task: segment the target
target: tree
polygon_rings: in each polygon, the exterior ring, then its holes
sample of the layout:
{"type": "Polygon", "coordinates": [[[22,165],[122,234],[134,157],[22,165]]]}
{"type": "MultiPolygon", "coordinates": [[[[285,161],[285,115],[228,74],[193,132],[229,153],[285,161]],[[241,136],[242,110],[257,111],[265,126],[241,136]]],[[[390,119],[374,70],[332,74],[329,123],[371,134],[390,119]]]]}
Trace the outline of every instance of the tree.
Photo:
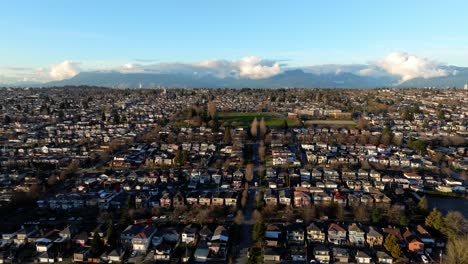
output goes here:
{"type": "Polygon", "coordinates": [[[112,113],[112,116],[114,124],[120,124],[121,122],[120,116],[117,110],[115,108],[112,113]]]}
{"type": "Polygon", "coordinates": [[[210,100],[209,99],[207,106],[207,111],[209,115],[212,119],[214,119],[216,115],[216,105],[214,101],[210,100]]]}
{"type": "Polygon", "coordinates": [[[443,226],[443,218],[442,214],[437,208],[433,208],[431,212],[429,214],[425,219],[425,222],[426,226],[433,228],[436,230],[441,231],[443,226]]]}
{"type": "Polygon", "coordinates": [[[208,209],[200,209],[197,214],[195,219],[201,224],[207,222],[207,221],[210,217],[210,210],[208,209]]]}
{"type": "Polygon", "coordinates": [[[408,142],[408,147],[412,149],[420,154],[422,154],[426,153],[426,148],[428,144],[428,143],[418,139],[419,140],[413,140],[411,137],[408,142]]]}
{"type": "Polygon", "coordinates": [[[256,138],[258,134],[258,121],[256,117],[255,117],[251,124],[250,128],[250,132],[253,137],[256,138]]]}
{"type": "Polygon", "coordinates": [[[183,150],[179,149],[176,153],[176,154],[174,158],[176,164],[181,165],[185,165],[188,159],[188,152],[185,150],[183,150]]]}
{"type": "Polygon", "coordinates": [[[418,202],[417,206],[421,211],[426,212],[428,209],[428,201],[426,196],[423,196],[419,202],[418,202]]]}
{"type": "Polygon", "coordinates": [[[399,245],[398,244],[397,238],[392,234],[389,234],[386,238],[384,242],[384,245],[385,249],[391,253],[392,257],[397,258],[399,258],[401,255],[401,249],[399,245]]]}
{"type": "Polygon", "coordinates": [[[372,213],[372,221],[374,224],[378,224],[380,223],[382,219],[382,215],[379,209],[377,208],[375,208],[372,213]]]}
{"type": "Polygon", "coordinates": [[[224,139],[224,143],[227,144],[231,144],[232,140],[231,131],[232,130],[228,127],[225,128],[224,139]]]}
{"type": "Polygon", "coordinates": [[[389,127],[387,126],[383,129],[382,134],[380,140],[381,143],[385,145],[387,145],[391,144],[393,136],[393,135],[389,127]]]}
{"type": "Polygon", "coordinates": [[[283,123],[281,127],[281,128],[285,130],[285,132],[288,130],[289,126],[287,120],[288,119],[284,119],[283,123]]]}
{"type": "Polygon", "coordinates": [[[454,239],[461,236],[466,236],[468,233],[468,222],[460,212],[456,211],[449,211],[445,217],[444,216],[442,232],[450,239],[454,239]]]}
{"type": "Polygon", "coordinates": [[[5,125],[9,125],[11,122],[11,118],[7,115],[5,115],[4,118],[4,123],[5,125]]]}
{"type": "Polygon", "coordinates": [[[459,264],[463,264],[468,263],[468,250],[466,250],[466,245],[468,245],[468,236],[463,236],[465,237],[462,237],[451,239],[448,242],[446,250],[447,250],[447,254],[446,259],[444,259],[445,263],[459,264]]]}
{"type": "Polygon", "coordinates": [[[263,143],[264,142],[261,142],[258,147],[258,154],[261,161],[265,161],[266,153],[266,149],[263,143]]]}
{"type": "Polygon", "coordinates": [[[305,221],[310,222],[317,218],[317,211],[315,205],[311,204],[304,208],[304,209],[302,213],[302,217],[305,221]]]}
{"type": "Polygon", "coordinates": [[[369,124],[368,125],[368,121],[362,117],[358,120],[358,121],[356,125],[356,128],[363,130],[367,129],[369,124]]]}
{"type": "Polygon", "coordinates": [[[98,256],[103,252],[104,248],[104,243],[101,238],[97,231],[96,233],[95,231],[91,245],[91,249],[90,249],[92,254],[97,257],[98,256]]]}
{"type": "Polygon", "coordinates": [[[369,221],[369,213],[366,207],[364,206],[358,206],[353,209],[354,214],[354,220],[360,222],[365,222],[369,221]]]}
{"type": "Polygon", "coordinates": [[[399,224],[402,226],[408,226],[409,222],[409,220],[407,216],[405,216],[407,215],[403,213],[400,217],[399,220],[399,224]]]}
{"type": "Polygon", "coordinates": [[[117,245],[117,240],[118,238],[115,230],[114,225],[112,220],[110,220],[107,227],[107,235],[106,237],[107,243],[111,248],[115,248],[117,245]]]}
{"type": "Polygon", "coordinates": [[[54,186],[58,181],[58,177],[56,175],[52,175],[48,177],[47,184],[50,186],[54,186]]]}
{"type": "Polygon", "coordinates": [[[259,125],[260,136],[263,138],[267,131],[267,129],[264,117],[262,117],[262,118],[259,125]]]}
{"type": "Polygon", "coordinates": [[[242,212],[242,210],[238,210],[235,217],[234,222],[235,224],[239,225],[243,224],[244,220],[244,216],[242,212]]]}
{"type": "Polygon", "coordinates": [[[251,182],[253,180],[254,172],[254,164],[252,163],[248,163],[250,164],[247,164],[246,168],[245,177],[247,182],[251,182]]]}

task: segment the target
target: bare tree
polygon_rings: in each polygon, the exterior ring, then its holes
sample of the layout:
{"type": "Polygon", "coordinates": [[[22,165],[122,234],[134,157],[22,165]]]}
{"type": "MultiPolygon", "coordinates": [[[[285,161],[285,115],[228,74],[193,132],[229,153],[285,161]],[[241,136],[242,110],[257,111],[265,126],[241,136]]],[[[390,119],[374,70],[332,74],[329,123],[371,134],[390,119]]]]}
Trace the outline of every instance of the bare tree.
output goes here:
{"type": "Polygon", "coordinates": [[[260,211],[256,210],[254,210],[252,214],[252,217],[255,223],[262,222],[263,218],[263,217],[260,211]]]}
{"type": "Polygon", "coordinates": [[[356,125],[356,128],[365,130],[366,129],[368,128],[368,124],[369,125],[367,120],[361,117],[358,121],[356,125]]]}
{"type": "Polygon", "coordinates": [[[244,216],[242,212],[242,210],[238,210],[235,217],[234,222],[235,223],[238,225],[239,225],[243,224],[244,220],[244,216]]]}
{"type": "Polygon", "coordinates": [[[449,240],[447,247],[447,257],[448,258],[444,259],[445,263],[449,263],[458,264],[468,263],[468,252],[466,249],[466,245],[468,245],[468,237],[464,235],[464,237],[457,238],[449,240]]]}
{"type": "Polygon", "coordinates": [[[250,164],[247,164],[246,168],[245,177],[247,182],[251,182],[253,178],[254,174],[254,164],[252,163],[248,163],[250,164]]]}
{"type": "Polygon", "coordinates": [[[258,153],[259,157],[262,162],[265,161],[266,151],[266,149],[263,143],[264,142],[261,142],[258,147],[258,153]]]}
{"type": "Polygon", "coordinates": [[[264,117],[262,117],[262,118],[259,125],[260,136],[263,138],[267,131],[266,123],[265,122],[264,117]]]}
{"type": "Polygon", "coordinates": [[[258,121],[256,117],[255,117],[251,124],[250,129],[251,134],[253,137],[257,137],[258,133],[258,121]]]}
{"type": "Polygon", "coordinates": [[[302,216],[305,221],[309,222],[313,220],[317,217],[317,213],[316,208],[313,204],[309,205],[303,209],[302,216]]]}
{"type": "Polygon", "coordinates": [[[48,179],[47,183],[50,187],[51,186],[55,185],[58,181],[59,180],[57,176],[58,175],[52,175],[48,177],[48,179]]]}
{"type": "Polygon", "coordinates": [[[207,107],[207,111],[211,118],[214,118],[216,114],[216,104],[211,100],[209,100],[208,103],[207,107]]]}

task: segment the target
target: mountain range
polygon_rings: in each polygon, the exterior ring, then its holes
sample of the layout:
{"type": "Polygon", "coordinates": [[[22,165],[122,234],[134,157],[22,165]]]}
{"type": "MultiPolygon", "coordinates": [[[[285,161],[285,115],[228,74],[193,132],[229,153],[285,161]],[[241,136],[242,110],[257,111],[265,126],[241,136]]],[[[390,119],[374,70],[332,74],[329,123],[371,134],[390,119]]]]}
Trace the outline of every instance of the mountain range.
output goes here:
{"type": "Polygon", "coordinates": [[[82,72],[71,78],[63,80],[50,82],[43,84],[26,84],[30,86],[47,86],[88,85],[121,88],[137,88],[141,87],[148,88],[156,87],[181,88],[189,87],[198,88],[206,87],[211,88],[242,88],[246,87],[255,88],[279,88],[286,87],[309,88],[360,88],[393,87],[463,87],[468,81],[468,68],[451,66],[446,66],[446,70],[453,73],[446,76],[427,78],[415,78],[401,83],[398,76],[386,75],[380,75],[372,76],[343,71],[329,72],[313,72],[300,69],[296,69],[288,70],[268,78],[258,79],[231,77],[222,78],[211,75],[206,75],[202,76],[179,73],[124,73],[116,71],[108,71],[82,72]]]}

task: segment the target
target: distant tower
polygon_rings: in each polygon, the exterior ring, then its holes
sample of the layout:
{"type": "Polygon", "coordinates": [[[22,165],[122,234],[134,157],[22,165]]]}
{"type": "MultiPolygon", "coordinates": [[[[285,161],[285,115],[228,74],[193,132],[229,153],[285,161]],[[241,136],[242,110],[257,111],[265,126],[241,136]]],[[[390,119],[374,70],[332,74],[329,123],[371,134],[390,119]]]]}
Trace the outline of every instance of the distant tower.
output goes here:
{"type": "Polygon", "coordinates": [[[142,83],[139,84],[139,89],[142,89],[142,83]]]}
{"type": "Polygon", "coordinates": [[[468,90],[468,84],[465,84],[464,86],[464,90],[468,90]]]}

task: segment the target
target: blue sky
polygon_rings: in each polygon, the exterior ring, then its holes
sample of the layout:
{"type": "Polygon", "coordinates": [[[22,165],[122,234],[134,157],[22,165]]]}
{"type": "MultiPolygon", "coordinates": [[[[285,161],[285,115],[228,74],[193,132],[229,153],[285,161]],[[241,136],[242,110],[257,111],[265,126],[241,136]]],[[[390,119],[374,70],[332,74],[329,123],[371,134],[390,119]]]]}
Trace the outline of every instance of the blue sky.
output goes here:
{"type": "Polygon", "coordinates": [[[0,1],[0,33],[2,37],[0,46],[0,75],[11,74],[4,68],[19,67],[41,69],[66,61],[80,62],[81,68],[89,69],[110,68],[127,63],[157,62],[182,62],[191,63],[211,59],[235,60],[247,56],[255,56],[284,63],[290,66],[303,66],[323,64],[337,64],[368,63],[379,59],[392,52],[401,51],[451,65],[468,66],[468,1],[458,0],[441,1],[437,0],[407,0],[377,1],[373,0],[283,1],[192,1],[96,1],[84,0],[0,1]]]}

